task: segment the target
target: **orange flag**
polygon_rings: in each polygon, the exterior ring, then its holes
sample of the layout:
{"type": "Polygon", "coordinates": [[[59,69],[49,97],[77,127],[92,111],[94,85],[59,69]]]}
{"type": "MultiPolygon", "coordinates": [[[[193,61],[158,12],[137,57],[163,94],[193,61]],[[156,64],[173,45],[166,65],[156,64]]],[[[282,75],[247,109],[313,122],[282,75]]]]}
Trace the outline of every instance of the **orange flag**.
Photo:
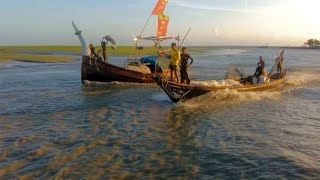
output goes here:
{"type": "Polygon", "coordinates": [[[168,2],[168,0],[159,0],[155,8],[152,13],[154,15],[156,15],[163,14],[165,10],[166,6],[166,5],[168,2]]]}
{"type": "Polygon", "coordinates": [[[159,14],[158,17],[158,32],[157,36],[158,38],[163,37],[165,37],[166,36],[169,22],[169,16],[163,15],[164,14],[159,14]]]}

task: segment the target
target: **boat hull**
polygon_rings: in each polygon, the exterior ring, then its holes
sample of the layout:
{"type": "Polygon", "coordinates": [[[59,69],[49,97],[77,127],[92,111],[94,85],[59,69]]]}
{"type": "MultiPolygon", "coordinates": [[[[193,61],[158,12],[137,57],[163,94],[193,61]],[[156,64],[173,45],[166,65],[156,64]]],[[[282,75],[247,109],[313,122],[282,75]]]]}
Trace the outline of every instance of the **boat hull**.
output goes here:
{"type": "Polygon", "coordinates": [[[170,98],[172,102],[176,103],[181,101],[185,101],[205,94],[210,92],[221,91],[228,89],[230,90],[243,91],[265,91],[272,90],[278,88],[282,86],[284,82],[284,78],[271,80],[269,83],[263,84],[254,85],[234,86],[215,87],[201,86],[196,86],[181,84],[176,83],[169,81],[168,82],[165,78],[159,77],[157,77],[157,83],[164,91],[169,97],[170,98]]]}
{"type": "Polygon", "coordinates": [[[83,84],[87,79],[87,81],[102,82],[111,82],[115,81],[120,82],[141,83],[156,83],[154,77],[163,75],[163,73],[157,73],[143,74],[143,73],[125,69],[99,60],[90,59],[90,57],[84,56],[83,55],[82,60],[81,79],[83,84]]]}

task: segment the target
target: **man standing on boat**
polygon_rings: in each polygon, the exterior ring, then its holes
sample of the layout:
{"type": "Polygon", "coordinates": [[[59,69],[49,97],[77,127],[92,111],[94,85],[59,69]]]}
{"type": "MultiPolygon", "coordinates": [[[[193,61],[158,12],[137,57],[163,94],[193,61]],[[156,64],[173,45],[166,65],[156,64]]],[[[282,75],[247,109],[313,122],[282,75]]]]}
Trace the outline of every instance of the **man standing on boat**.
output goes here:
{"type": "Polygon", "coordinates": [[[188,48],[184,47],[183,46],[182,51],[180,65],[181,84],[183,84],[185,81],[186,80],[188,85],[190,85],[190,79],[187,71],[189,66],[193,63],[193,58],[191,58],[191,56],[187,53],[187,49],[188,48]],[[191,62],[188,66],[188,60],[191,59],[191,62]]]}
{"type": "Polygon", "coordinates": [[[177,73],[177,67],[180,62],[181,58],[179,49],[177,47],[176,43],[172,43],[171,46],[172,49],[170,57],[171,59],[169,67],[170,69],[170,73],[171,81],[173,81],[173,71],[178,84],[179,80],[177,73]]]}
{"type": "Polygon", "coordinates": [[[108,62],[107,46],[107,45],[109,42],[113,45],[111,46],[112,50],[115,50],[116,48],[116,43],[115,41],[111,36],[107,35],[106,36],[102,38],[101,44],[102,50],[102,55],[106,63],[107,62],[108,62]]]}
{"type": "Polygon", "coordinates": [[[283,62],[284,58],[281,56],[282,57],[278,57],[276,60],[277,66],[277,74],[280,74],[281,76],[283,67],[283,62]]]}
{"type": "Polygon", "coordinates": [[[102,41],[101,43],[102,51],[102,56],[106,63],[107,61],[108,63],[108,56],[106,50],[107,52],[107,49],[106,44],[107,46],[106,42],[102,41]]]}
{"type": "MultiPolygon", "coordinates": [[[[169,67],[170,71],[170,77],[171,77],[170,81],[173,81],[173,71],[175,75],[176,82],[179,83],[179,78],[177,72],[177,67],[180,62],[181,58],[180,52],[178,48],[177,47],[176,43],[172,43],[171,46],[171,53],[169,56],[168,54],[165,56],[170,59],[170,63],[169,67]]],[[[163,50],[165,51],[159,51],[158,53],[160,56],[164,56],[166,53],[164,52],[168,50],[163,50]]]]}

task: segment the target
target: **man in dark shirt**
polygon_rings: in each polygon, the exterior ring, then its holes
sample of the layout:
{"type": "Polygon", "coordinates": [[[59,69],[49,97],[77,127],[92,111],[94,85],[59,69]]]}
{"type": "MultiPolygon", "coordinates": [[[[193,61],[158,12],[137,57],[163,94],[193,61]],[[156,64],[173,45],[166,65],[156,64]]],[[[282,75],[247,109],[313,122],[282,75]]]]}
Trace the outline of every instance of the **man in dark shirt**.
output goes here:
{"type": "Polygon", "coordinates": [[[257,79],[258,78],[262,75],[262,65],[263,64],[259,63],[257,69],[256,67],[256,71],[254,75],[257,79]]]}
{"type": "Polygon", "coordinates": [[[255,76],[258,80],[257,79],[257,84],[259,84],[259,78],[262,76],[263,72],[262,63],[258,63],[258,67],[256,69],[256,73],[255,71],[254,78],[255,76]]]}
{"type": "Polygon", "coordinates": [[[265,67],[265,63],[262,56],[261,57],[260,55],[258,64],[261,63],[261,66],[263,70],[265,67]]]}
{"type": "Polygon", "coordinates": [[[188,48],[184,47],[183,46],[182,51],[180,65],[181,82],[182,85],[186,79],[188,86],[190,83],[190,79],[188,74],[188,70],[187,72],[189,66],[193,63],[193,57],[192,59],[188,53],[187,54],[187,49],[188,48]],[[191,62],[188,66],[188,60],[191,59],[191,62]]]}

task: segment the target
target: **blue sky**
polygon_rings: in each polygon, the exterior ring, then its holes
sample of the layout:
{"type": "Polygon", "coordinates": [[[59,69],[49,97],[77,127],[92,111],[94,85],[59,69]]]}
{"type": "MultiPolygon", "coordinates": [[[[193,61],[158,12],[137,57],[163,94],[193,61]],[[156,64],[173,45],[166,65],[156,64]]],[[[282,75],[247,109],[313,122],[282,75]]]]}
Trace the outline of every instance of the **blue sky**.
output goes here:
{"type": "MultiPolygon", "coordinates": [[[[170,15],[169,35],[183,35],[192,26],[192,30],[186,41],[186,45],[262,45],[268,43],[272,45],[300,45],[308,38],[320,38],[320,20],[317,12],[320,5],[320,1],[315,0],[200,0],[170,0],[165,14],[170,15]]],[[[75,36],[71,23],[73,19],[82,31],[86,40],[91,43],[98,44],[102,36],[109,34],[115,38],[119,45],[130,45],[134,44],[132,36],[138,35],[158,0],[33,0],[0,0],[0,45],[79,45],[78,40],[75,36]]],[[[157,27],[157,17],[153,17],[150,22],[145,35],[154,35],[157,27]]]]}

